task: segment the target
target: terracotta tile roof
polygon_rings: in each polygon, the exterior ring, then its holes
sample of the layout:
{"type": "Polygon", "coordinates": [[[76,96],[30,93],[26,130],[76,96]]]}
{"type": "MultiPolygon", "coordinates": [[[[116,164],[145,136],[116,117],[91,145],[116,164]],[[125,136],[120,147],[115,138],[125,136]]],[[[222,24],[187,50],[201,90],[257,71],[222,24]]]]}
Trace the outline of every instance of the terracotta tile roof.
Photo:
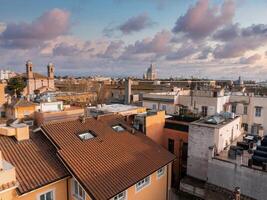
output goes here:
{"type": "MultiPolygon", "coordinates": [[[[34,72],[33,74],[33,78],[36,79],[47,79],[48,77],[41,74],[37,73],[34,72]]],[[[23,77],[27,78],[27,74],[25,73],[22,74],[23,77]]]]}
{"type": "Polygon", "coordinates": [[[0,149],[2,152],[4,159],[10,163],[15,167],[17,180],[19,183],[17,190],[19,194],[23,194],[63,178],[69,176],[69,172],[65,168],[56,155],[56,149],[45,136],[41,133],[32,133],[29,140],[19,142],[18,143],[14,137],[0,136],[0,149]]]}
{"type": "Polygon", "coordinates": [[[143,134],[138,132],[132,134],[128,131],[116,132],[111,128],[111,125],[120,124],[126,128],[130,128],[125,123],[122,117],[115,115],[100,116],[99,119],[89,118],[83,123],[79,120],[59,122],[55,123],[45,124],[42,129],[58,148],[58,154],[64,163],[90,196],[94,199],[98,200],[109,199],[128,188],[152,173],[174,160],[175,156],[171,154],[160,146],[155,143],[143,134]],[[84,141],[79,138],[77,134],[91,130],[97,137],[84,141]]]}

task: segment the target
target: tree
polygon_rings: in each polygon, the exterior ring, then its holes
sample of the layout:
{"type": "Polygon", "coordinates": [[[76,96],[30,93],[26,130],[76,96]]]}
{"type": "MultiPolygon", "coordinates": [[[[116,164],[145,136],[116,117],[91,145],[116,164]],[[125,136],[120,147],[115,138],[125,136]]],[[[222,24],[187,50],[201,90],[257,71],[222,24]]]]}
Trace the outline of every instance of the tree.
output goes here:
{"type": "Polygon", "coordinates": [[[26,86],[26,83],[25,78],[21,77],[16,77],[9,79],[8,83],[7,88],[9,92],[12,96],[16,94],[19,98],[20,97],[23,91],[26,86]]]}

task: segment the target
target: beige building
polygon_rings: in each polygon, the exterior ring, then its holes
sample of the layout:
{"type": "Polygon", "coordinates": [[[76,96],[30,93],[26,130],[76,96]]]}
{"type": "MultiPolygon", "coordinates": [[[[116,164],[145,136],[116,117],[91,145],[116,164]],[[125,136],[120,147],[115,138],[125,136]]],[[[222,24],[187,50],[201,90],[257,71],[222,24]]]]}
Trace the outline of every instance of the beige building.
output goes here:
{"type": "Polygon", "coordinates": [[[229,95],[226,95],[222,89],[194,90],[188,90],[178,89],[174,92],[167,92],[153,93],[143,94],[143,106],[155,110],[165,110],[167,114],[183,114],[190,113],[203,116],[210,116],[219,113],[223,112],[225,104],[229,102],[229,95]]]}
{"type": "Polygon", "coordinates": [[[244,129],[246,132],[258,135],[267,135],[267,97],[263,96],[257,96],[253,94],[248,94],[239,92],[237,93],[233,93],[230,97],[230,102],[227,107],[227,111],[229,111],[233,112],[242,117],[242,125],[244,129]]]}
{"type": "Polygon", "coordinates": [[[53,91],[55,90],[54,81],[54,72],[55,68],[53,64],[51,63],[48,64],[47,69],[47,76],[42,75],[38,73],[33,72],[33,64],[31,61],[27,61],[26,64],[26,72],[24,75],[25,79],[26,77],[27,85],[25,89],[25,93],[28,95],[33,95],[35,92],[40,93],[47,91],[53,91]]]}

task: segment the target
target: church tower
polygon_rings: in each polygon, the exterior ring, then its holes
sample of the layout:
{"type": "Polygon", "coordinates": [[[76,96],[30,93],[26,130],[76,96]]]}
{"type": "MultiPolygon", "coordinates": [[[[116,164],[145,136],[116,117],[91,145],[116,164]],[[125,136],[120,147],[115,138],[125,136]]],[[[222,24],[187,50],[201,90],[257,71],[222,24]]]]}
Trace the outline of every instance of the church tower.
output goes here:
{"type": "Polygon", "coordinates": [[[32,79],[33,77],[33,65],[31,61],[29,59],[26,63],[26,74],[28,79],[32,79]]]}
{"type": "Polygon", "coordinates": [[[47,67],[48,73],[48,78],[50,79],[54,79],[54,67],[53,63],[50,62],[50,64],[49,62],[47,67]]]}

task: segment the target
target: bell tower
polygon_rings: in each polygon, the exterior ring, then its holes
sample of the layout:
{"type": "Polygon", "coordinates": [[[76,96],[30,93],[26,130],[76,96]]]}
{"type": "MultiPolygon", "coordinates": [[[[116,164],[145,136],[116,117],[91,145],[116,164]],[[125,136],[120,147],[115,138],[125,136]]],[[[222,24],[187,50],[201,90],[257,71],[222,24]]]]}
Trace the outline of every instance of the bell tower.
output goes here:
{"type": "Polygon", "coordinates": [[[26,74],[28,79],[32,79],[33,77],[33,65],[31,61],[29,59],[26,63],[26,74]]]}
{"type": "Polygon", "coordinates": [[[48,63],[47,67],[48,75],[49,80],[50,79],[54,79],[54,68],[55,70],[54,64],[50,62],[51,63],[48,63]]]}

